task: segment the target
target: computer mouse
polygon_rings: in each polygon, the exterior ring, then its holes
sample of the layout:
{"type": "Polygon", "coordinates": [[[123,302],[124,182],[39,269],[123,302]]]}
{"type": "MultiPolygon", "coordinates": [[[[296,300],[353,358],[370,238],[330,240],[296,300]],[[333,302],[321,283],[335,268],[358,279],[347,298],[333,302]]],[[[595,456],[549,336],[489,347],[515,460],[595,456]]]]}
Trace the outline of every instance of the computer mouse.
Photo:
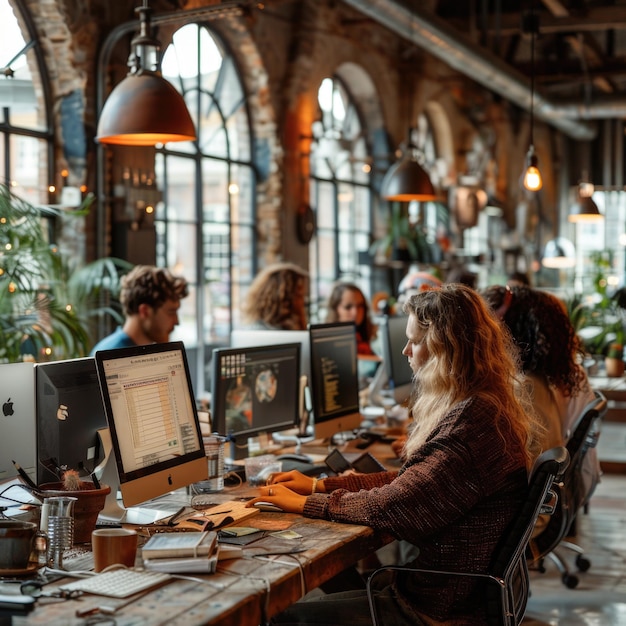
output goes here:
{"type": "Polygon", "coordinates": [[[312,461],[310,457],[306,455],[294,453],[288,453],[277,456],[277,460],[282,461],[293,461],[305,463],[311,463],[312,461]]]}
{"type": "Polygon", "coordinates": [[[254,503],[254,507],[262,511],[267,512],[283,512],[283,510],[277,505],[270,502],[261,501],[254,503]]]}

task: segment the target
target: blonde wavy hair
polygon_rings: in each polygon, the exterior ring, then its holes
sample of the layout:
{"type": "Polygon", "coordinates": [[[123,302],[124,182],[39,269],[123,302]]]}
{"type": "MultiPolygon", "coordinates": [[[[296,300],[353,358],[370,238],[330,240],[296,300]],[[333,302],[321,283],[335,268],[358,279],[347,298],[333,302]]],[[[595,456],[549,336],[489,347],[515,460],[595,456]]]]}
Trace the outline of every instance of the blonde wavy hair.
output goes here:
{"type": "Polygon", "coordinates": [[[531,467],[540,450],[542,427],[536,417],[524,386],[515,346],[509,334],[503,329],[480,296],[475,290],[460,284],[444,284],[441,288],[421,292],[411,297],[404,305],[404,312],[415,317],[419,328],[425,331],[424,340],[429,356],[416,379],[412,406],[414,425],[405,446],[405,455],[408,456],[423,445],[442,419],[457,403],[472,397],[483,398],[492,408],[494,431],[499,437],[505,451],[515,439],[525,451],[527,468],[531,467]]]}
{"type": "Polygon", "coordinates": [[[298,266],[292,263],[277,263],[267,267],[257,275],[250,286],[242,312],[245,321],[250,324],[260,322],[272,327],[288,330],[306,330],[307,326],[306,312],[304,304],[296,306],[295,297],[299,289],[306,291],[308,273],[298,266]]]}

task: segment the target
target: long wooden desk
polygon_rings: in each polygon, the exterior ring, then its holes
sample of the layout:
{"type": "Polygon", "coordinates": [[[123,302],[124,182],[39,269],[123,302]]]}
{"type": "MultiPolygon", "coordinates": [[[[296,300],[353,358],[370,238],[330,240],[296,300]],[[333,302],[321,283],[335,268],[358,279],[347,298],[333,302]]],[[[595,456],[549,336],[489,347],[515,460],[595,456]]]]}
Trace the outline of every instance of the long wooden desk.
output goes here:
{"type": "MultiPolygon", "coordinates": [[[[390,541],[364,526],[335,523],[284,513],[260,513],[244,521],[241,525],[265,529],[272,526],[287,526],[301,535],[301,539],[280,541],[306,550],[296,554],[259,557],[249,557],[219,562],[217,573],[206,575],[191,574],[185,579],[177,579],[140,597],[135,601],[120,608],[114,615],[117,626],[135,626],[139,623],[148,625],[189,626],[210,625],[219,626],[257,626],[298,600],[305,594],[390,541]]],[[[85,625],[85,618],[75,617],[75,611],[104,604],[104,598],[85,594],[81,599],[42,604],[27,616],[26,621],[29,625],[53,626],[57,624],[72,626],[85,625]]],[[[245,485],[210,496],[217,501],[226,501],[257,492],[245,485]]],[[[106,599],[106,605],[121,605],[127,601],[106,599]]],[[[265,539],[249,545],[257,552],[265,539]]],[[[45,586],[46,590],[54,588],[57,583],[45,586]]]]}
{"type": "Polygon", "coordinates": [[[592,387],[603,393],[608,400],[608,408],[601,427],[602,431],[598,443],[598,455],[603,473],[622,474],[626,473],[626,377],[595,376],[588,378],[592,387]]]}
{"type": "Polygon", "coordinates": [[[591,387],[601,392],[606,396],[608,403],[608,409],[605,417],[605,421],[618,422],[626,422],[626,377],[589,376],[591,387]]]}

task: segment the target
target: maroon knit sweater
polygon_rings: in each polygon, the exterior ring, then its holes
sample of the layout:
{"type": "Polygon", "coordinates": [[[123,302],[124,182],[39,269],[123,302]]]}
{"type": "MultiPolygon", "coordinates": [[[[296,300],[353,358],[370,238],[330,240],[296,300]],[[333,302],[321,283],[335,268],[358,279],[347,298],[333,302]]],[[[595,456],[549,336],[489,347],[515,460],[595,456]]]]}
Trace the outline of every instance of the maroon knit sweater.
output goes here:
{"type": "MultiPolygon", "coordinates": [[[[304,516],[323,518],[338,522],[363,524],[418,546],[420,554],[414,565],[419,567],[474,572],[486,572],[497,542],[527,495],[528,483],[523,451],[505,431],[508,449],[505,453],[502,439],[495,429],[493,407],[484,400],[472,398],[459,404],[448,413],[427,441],[404,465],[400,471],[326,478],[323,482],[328,493],[309,496],[304,507],[304,516]]],[[[478,625],[485,623],[483,589],[477,580],[460,577],[421,576],[397,577],[397,590],[407,610],[443,622],[478,625]]]]}

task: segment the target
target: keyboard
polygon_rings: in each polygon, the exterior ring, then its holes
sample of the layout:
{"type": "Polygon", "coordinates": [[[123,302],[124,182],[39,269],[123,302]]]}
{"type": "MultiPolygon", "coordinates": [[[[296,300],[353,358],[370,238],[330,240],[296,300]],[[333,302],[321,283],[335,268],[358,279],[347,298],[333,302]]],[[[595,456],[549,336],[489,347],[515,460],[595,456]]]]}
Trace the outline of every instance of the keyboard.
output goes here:
{"type": "Polygon", "coordinates": [[[61,585],[60,589],[66,591],[78,590],[88,593],[116,598],[125,598],[157,586],[169,581],[172,577],[166,573],[142,570],[136,570],[120,568],[106,572],[99,573],[92,576],[61,585]]]}

